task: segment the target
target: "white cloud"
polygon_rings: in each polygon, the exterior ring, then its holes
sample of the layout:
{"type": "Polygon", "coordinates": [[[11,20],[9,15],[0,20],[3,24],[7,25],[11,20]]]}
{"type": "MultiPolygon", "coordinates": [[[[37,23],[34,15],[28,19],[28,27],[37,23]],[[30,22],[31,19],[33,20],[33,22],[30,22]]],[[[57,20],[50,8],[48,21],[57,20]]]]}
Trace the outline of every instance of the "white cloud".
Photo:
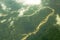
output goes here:
{"type": "Polygon", "coordinates": [[[25,8],[24,7],[18,10],[19,14],[18,13],[18,17],[24,16],[24,12],[27,12],[29,10],[30,6],[29,6],[25,8]]]}
{"type": "Polygon", "coordinates": [[[26,5],[38,5],[42,2],[39,0],[25,0],[24,3],[26,5]]]}
{"type": "Polygon", "coordinates": [[[5,19],[0,22],[3,23],[7,20],[5,19]]]}
{"type": "Polygon", "coordinates": [[[1,6],[3,10],[7,10],[5,9],[7,8],[5,4],[1,3],[1,6]]]}
{"type": "Polygon", "coordinates": [[[9,26],[13,26],[14,22],[15,21],[11,21],[9,26]]]}
{"type": "Polygon", "coordinates": [[[16,0],[17,3],[23,3],[23,5],[37,5],[41,4],[41,0],[16,0]]]}
{"type": "Polygon", "coordinates": [[[56,24],[59,25],[60,25],[60,18],[58,14],[56,16],[56,22],[57,20],[56,24]]]}
{"type": "Polygon", "coordinates": [[[25,9],[20,9],[18,10],[19,14],[18,16],[23,16],[25,11],[25,9]]]}

